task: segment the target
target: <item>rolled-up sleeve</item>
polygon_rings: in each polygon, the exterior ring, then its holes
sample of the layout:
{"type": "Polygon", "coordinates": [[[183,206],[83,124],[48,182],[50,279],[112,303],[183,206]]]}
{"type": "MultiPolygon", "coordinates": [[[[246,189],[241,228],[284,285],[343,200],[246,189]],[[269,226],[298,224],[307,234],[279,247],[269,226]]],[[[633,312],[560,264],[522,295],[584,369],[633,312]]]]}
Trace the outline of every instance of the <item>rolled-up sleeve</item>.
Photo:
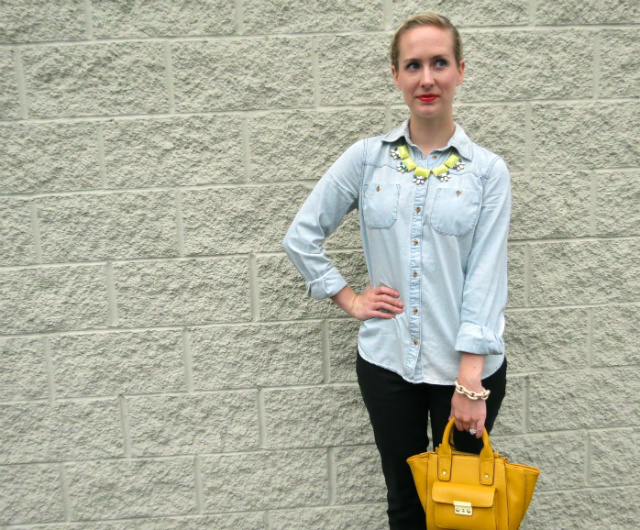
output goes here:
{"type": "Polygon", "coordinates": [[[283,242],[284,250],[305,280],[308,295],[317,299],[327,298],[336,294],[346,286],[347,282],[326,255],[323,245],[326,238],[334,232],[347,214],[357,207],[360,182],[363,170],[365,141],[361,140],[352,146],[334,163],[320,180],[300,209],[288,230],[283,242]]]}
{"type": "Polygon", "coordinates": [[[511,193],[509,173],[505,162],[497,156],[488,169],[483,191],[483,200],[477,224],[475,229],[467,266],[461,310],[461,324],[457,335],[455,347],[456,351],[487,355],[497,355],[505,353],[503,337],[504,328],[504,310],[507,299],[507,244],[511,207],[511,193]]]}

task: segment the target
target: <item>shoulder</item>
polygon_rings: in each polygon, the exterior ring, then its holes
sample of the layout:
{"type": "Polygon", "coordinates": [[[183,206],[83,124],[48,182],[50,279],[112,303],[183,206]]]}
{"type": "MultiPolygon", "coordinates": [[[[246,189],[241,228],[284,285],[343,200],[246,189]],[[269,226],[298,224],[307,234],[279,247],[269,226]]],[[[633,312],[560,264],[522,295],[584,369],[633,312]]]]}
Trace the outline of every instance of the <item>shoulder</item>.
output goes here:
{"type": "Polygon", "coordinates": [[[487,148],[478,144],[469,139],[467,146],[472,161],[479,175],[483,180],[496,179],[509,179],[509,174],[508,167],[505,161],[501,156],[487,148]]]}

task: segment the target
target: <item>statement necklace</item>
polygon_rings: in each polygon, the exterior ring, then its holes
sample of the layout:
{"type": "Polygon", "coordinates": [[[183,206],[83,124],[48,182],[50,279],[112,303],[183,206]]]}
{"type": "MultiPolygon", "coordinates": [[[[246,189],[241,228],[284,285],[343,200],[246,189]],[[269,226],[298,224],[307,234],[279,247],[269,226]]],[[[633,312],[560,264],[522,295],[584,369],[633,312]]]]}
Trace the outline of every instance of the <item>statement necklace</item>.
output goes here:
{"type": "Polygon", "coordinates": [[[414,183],[419,184],[424,184],[431,174],[435,175],[440,181],[447,182],[451,177],[448,170],[453,169],[458,171],[464,169],[464,164],[457,155],[453,154],[441,165],[433,169],[428,169],[418,166],[410,157],[408,149],[406,145],[400,145],[394,150],[390,151],[392,158],[401,162],[395,168],[402,173],[414,171],[414,183]]]}

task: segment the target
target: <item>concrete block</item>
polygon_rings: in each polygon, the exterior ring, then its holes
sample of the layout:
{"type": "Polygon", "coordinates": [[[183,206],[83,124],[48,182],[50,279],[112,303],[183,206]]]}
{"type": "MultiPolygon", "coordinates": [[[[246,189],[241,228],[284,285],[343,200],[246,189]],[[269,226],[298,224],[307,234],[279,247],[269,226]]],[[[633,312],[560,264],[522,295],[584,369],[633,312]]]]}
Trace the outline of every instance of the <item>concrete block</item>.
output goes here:
{"type": "Polygon", "coordinates": [[[193,462],[193,458],[173,458],[157,460],[123,460],[75,462],[66,465],[71,517],[72,520],[115,519],[195,514],[196,508],[193,462]]]}
{"type": "MultiPolygon", "coordinates": [[[[600,57],[600,95],[607,98],[626,97],[635,98],[640,92],[640,42],[638,29],[632,30],[606,30],[601,32],[600,57]]],[[[640,21],[640,14],[637,19],[640,21]]],[[[636,10],[640,13],[640,9],[636,10]]]]}
{"type": "Polygon", "coordinates": [[[362,239],[360,229],[359,215],[357,210],[353,210],[344,218],[342,222],[333,234],[326,239],[324,247],[328,250],[339,250],[362,249],[362,239]]]}
{"type": "Polygon", "coordinates": [[[534,239],[582,237],[590,235],[591,176],[588,172],[572,173],[550,173],[536,172],[532,174],[522,174],[512,179],[512,192],[513,198],[511,224],[509,233],[510,239],[534,239]]]}
{"type": "Polygon", "coordinates": [[[4,405],[0,411],[0,464],[11,464],[50,461],[61,461],[91,458],[111,458],[121,456],[123,452],[123,438],[118,404],[116,400],[103,401],[63,402],[52,405],[48,403],[39,403],[4,405]]]}
{"type": "Polygon", "coordinates": [[[640,306],[608,306],[594,308],[593,339],[593,366],[624,366],[640,364],[640,306]]]}
{"type": "Polygon", "coordinates": [[[592,304],[625,301],[636,301],[640,296],[640,263],[635,258],[640,250],[640,240],[608,240],[554,243],[532,246],[531,303],[540,305],[581,304],[592,304]]]}
{"type": "Polygon", "coordinates": [[[43,258],[44,262],[62,262],[161,257],[173,257],[178,255],[175,198],[173,192],[148,192],[64,196],[37,199],[38,218],[43,258]]]}
{"type": "Polygon", "coordinates": [[[608,368],[593,370],[574,370],[568,373],[547,373],[530,381],[530,423],[532,431],[548,431],[587,428],[597,428],[605,425],[610,428],[618,427],[626,427],[640,404],[640,380],[628,377],[628,368],[608,368]],[[584,388],[597,390],[592,392],[584,392],[584,388]]]}
{"type": "Polygon", "coordinates": [[[64,510],[61,486],[59,465],[40,465],[4,466],[0,467],[0,497],[4,500],[0,506],[0,524],[6,525],[13,524],[40,523],[58,521],[64,521],[64,510]]]}
{"type": "Polygon", "coordinates": [[[374,502],[386,502],[387,491],[381,465],[379,453],[375,445],[365,445],[367,446],[344,447],[335,447],[336,483],[337,481],[336,496],[337,504],[356,504],[374,502]]]}
{"type": "Polygon", "coordinates": [[[493,450],[505,454],[510,462],[538,467],[541,471],[535,490],[536,494],[543,491],[569,489],[588,486],[586,478],[587,442],[585,434],[579,431],[564,433],[540,434],[531,434],[523,436],[491,437],[493,450]]]}
{"type": "Polygon", "coordinates": [[[98,137],[95,124],[86,122],[78,123],[60,123],[13,124],[9,127],[0,127],[0,159],[4,160],[0,168],[0,193],[32,193],[80,190],[87,191],[101,187],[99,155],[98,154],[98,137]]]}
{"type": "Polygon", "coordinates": [[[223,116],[196,116],[192,117],[109,121],[104,124],[104,145],[107,182],[110,188],[147,187],[232,183],[244,180],[244,170],[242,162],[241,123],[239,119],[223,116]],[[232,152],[237,156],[229,156],[232,152]]]}
{"type": "Polygon", "coordinates": [[[635,0],[618,0],[604,3],[598,0],[537,0],[534,21],[535,25],[558,25],[567,24],[571,25],[582,24],[603,24],[620,23],[627,24],[640,21],[640,8],[635,0]]]}
{"type": "Polygon", "coordinates": [[[48,385],[47,368],[42,341],[38,338],[28,337],[17,337],[13,338],[0,339],[0,400],[5,401],[28,399],[46,399],[48,395],[48,385]]]}
{"type": "Polygon", "coordinates": [[[307,508],[298,510],[279,510],[271,513],[271,530],[298,530],[302,528],[306,530],[352,530],[356,528],[365,528],[369,530],[388,530],[388,520],[386,512],[386,503],[382,504],[366,504],[354,506],[338,507],[307,508]]]}
{"type": "Polygon", "coordinates": [[[31,226],[30,202],[26,200],[7,198],[0,198],[0,266],[6,266],[36,263],[36,256],[31,226]]]}
{"type": "Polygon", "coordinates": [[[347,386],[327,386],[303,389],[267,390],[264,395],[265,407],[267,447],[274,448],[309,447],[371,443],[373,438],[368,415],[356,384],[347,386]]]}
{"type": "Polygon", "coordinates": [[[329,321],[328,326],[329,354],[330,360],[330,382],[356,382],[357,378],[355,370],[355,364],[357,353],[358,331],[361,323],[356,319],[350,318],[345,320],[335,321],[329,321]]]}
{"type": "Polygon", "coordinates": [[[50,347],[54,374],[56,397],[101,396],[186,391],[185,372],[183,363],[182,340],[181,332],[172,330],[155,330],[151,331],[127,332],[74,335],[61,335],[50,338],[50,347]]]}
{"type": "Polygon", "coordinates": [[[3,29],[0,35],[0,43],[4,44],[59,40],[82,40],[86,38],[86,26],[83,0],[54,0],[44,3],[32,0],[15,2],[5,2],[2,9],[3,29]]]}
{"type": "Polygon", "coordinates": [[[595,211],[595,226],[596,234],[606,236],[635,236],[640,235],[640,211],[636,206],[640,200],[640,171],[636,169],[629,172],[607,172],[598,174],[597,201],[595,211]]]}
{"type": "Polygon", "coordinates": [[[121,263],[114,265],[115,287],[120,325],[128,326],[149,325],[182,325],[221,322],[245,322],[251,320],[248,264],[245,257],[219,259],[121,263]]]}
{"type": "Polygon", "coordinates": [[[383,2],[379,0],[368,2],[364,0],[330,0],[326,1],[314,0],[303,2],[292,2],[288,0],[271,0],[266,2],[251,2],[243,5],[243,33],[247,35],[266,33],[282,33],[327,32],[369,30],[383,30],[383,2]]]}
{"type": "Polygon", "coordinates": [[[394,27],[401,25],[406,19],[417,14],[434,10],[450,19],[455,25],[472,26],[526,25],[528,21],[528,7],[526,0],[507,0],[499,2],[488,2],[480,0],[440,0],[436,3],[426,4],[417,0],[402,1],[398,0],[393,0],[394,27]]]}
{"type": "Polygon", "coordinates": [[[0,119],[16,119],[20,117],[20,105],[17,80],[14,68],[14,58],[13,53],[9,50],[4,50],[0,52],[0,119]]]}
{"type": "Polygon", "coordinates": [[[14,333],[44,331],[54,331],[59,332],[67,330],[106,327],[109,323],[109,313],[107,289],[104,267],[100,265],[89,266],[10,270],[0,273],[0,290],[4,295],[0,300],[0,328],[5,333],[14,333]]]}
{"type": "Polygon", "coordinates": [[[640,163],[640,151],[637,140],[637,131],[640,126],[640,103],[636,101],[614,103],[587,103],[553,104],[533,103],[532,108],[532,168],[545,171],[566,170],[567,164],[573,164],[582,169],[613,169],[617,167],[632,167],[640,163]]]}
{"type": "Polygon", "coordinates": [[[187,190],[183,191],[182,206],[184,229],[185,250],[188,255],[205,255],[268,252],[276,252],[281,250],[283,237],[301,205],[309,194],[309,189],[301,184],[291,186],[273,186],[242,188],[222,188],[199,190],[187,190]]]}
{"type": "Polygon", "coordinates": [[[250,507],[255,510],[290,508],[301,506],[306,508],[326,504],[328,500],[327,455],[325,450],[315,450],[208,456],[202,458],[202,474],[204,505],[205,512],[242,511],[250,507]]]}
{"type": "Polygon", "coordinates": [[[526,257],[525,252],[527,247],[523,245],[509,245],[508,250],[508,307],[523,307],[525,304],[525,269],[526,257]]]}
{"type": "Polygon", "coordinates": [[[595,486],[611,486],[634,485],[638,484],[640,477],[640,469],[638,465],[638,447],[640,443],[640,429],[637,427],[620,429],[590,432],[591,456],[590,482],[595,486]]]}
{"type": "Polygon", "coordinates": [[[321,326],[319,322],[298,322],[294,324],[244,326],[218,326],[210,328],[196,328],[192,330],[190,340],[192,357],[194,386],[196,390],[215,390],[233,388],[248,388],[304,384],[317,384],[323,381],[321,326]]]}
{"type": "Polygon", "coordinates": [[[537,310],[533,310],[507,312],[506,320],[505,340],[510,372],[528,372],[571,369],[577,366],[585,366],[588,358],[588,311],[580,309],[551,309],[537,310]]]}
{"type": "Polygon", "coordinates": [[[515,31],[463,32],[466,64],[465,80],[458,90],[459,102],[511,101],[558,98],[589,98],[592,94],[592,72],[593,46],[591,36],[583,31],[555,29],[548,32],[515,31]],[[557,75],[565,69],[571,63],[571,75],[557,75]],[[525,62],[521,57],[528,57],[525,62]]]}
{"type": "Polygon", "coordinates": [[[176,110],[180,112],[195,112],[233,110],[272,109],[296,107],[309,107],[313,105],[313,76],[311,39],[265,37],[264,39],[242,39],[234,40],[177,42],[172,44],[172,53],[176,110]]]}
{"type": "MultiPolygon", "coordinates": [[[[329,299],[321,300],[311,299],[306,293],[304,281],[287,256],[267,256],[258,258],[258,268],[260,311],[262,320],[281,320],[283,315],[288,315],[288,319],[301,319],[336,317],[347,316],[344,312],[329,299]]],[[[359,252],[331,253],[331,258],[355,292],[362,292],[368,281],[368,277],[363,253],[359,252]]]]}
{"type": "Polygon", "coordinates": [[[358,34],[360,35],[334,35],[317,37],[320,92],[320,104],[326,106],[349,105],[365,105],[399,103],[403,101],[402,97],[395,87],[391,73],[388,52],[390,38],[382,38],[378,35],[358,34]]]}
{"type": "Polygon", "coordinates": [[[521,434],[525,432],[525,420],[526,416],[525,407],[525,402],[527,390],[527,376],[522,376],[508,375],[506,394],[501,406],[499,413],[492,429],[492,436],[499,436],[517,434],[521,434]]]}
{"type": "Polygon", "coordinates": [[[385,133],[384,110],[380,109],[354,110],[340,109],[320,112],[299,111],[283,113],[271,113],[249,119],[252,179],[257,181],[292,180],[318,180],[347,148],[360,139],[385,133]]]}
{"type": "Polygon", "coordinates": [[[94,115],[160,113],[169,111],[163,44],[155,42],[121,42],[117,43],[86,44],[74,46],[53,46],[25,48],[23,52],[24,73],[27,90],[28,112],[31,117],[68,117],[94,115]]]}
{"type": "Polygon", "coordinates": [[[127,398],[131,436],[131,451],[134,456],[151,456],[192,454],[256,449],[259,443],[258,424],[257,397],[255,390],[201,395],[173,396],[147,396],[127,398]]]}
{"type": "Polygon", "coordinates": [[[187,0],[162,0],[151,3],[140,0],[113,0],[109,2],[93,2],[91,10],[94,34],[98,38],[173,37],[178,36],[224,35],[234,33],[234,3],[221,0],[197,0],[196,2],[187,0]]]}

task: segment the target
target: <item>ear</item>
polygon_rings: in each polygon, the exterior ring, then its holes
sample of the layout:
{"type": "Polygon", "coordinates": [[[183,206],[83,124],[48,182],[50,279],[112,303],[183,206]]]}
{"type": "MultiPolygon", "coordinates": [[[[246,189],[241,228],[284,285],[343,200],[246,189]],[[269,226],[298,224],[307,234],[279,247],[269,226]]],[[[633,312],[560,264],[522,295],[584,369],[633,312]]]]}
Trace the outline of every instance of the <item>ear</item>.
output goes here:
{"type": "Polygon", "coordinates": [[[398,73],[394,65],[392,65],[391,68],[392,74],[394,78],[394,82],[397,88],[400,89],[399,83],[398,80],[398,73]]]}
{"type": "Polygon", "coordinates": [[[458,87],[463,82],[465,75],[465,63],[462,59],[458,68],[459,74],[459,79],[457,85],[458,87]]]}

